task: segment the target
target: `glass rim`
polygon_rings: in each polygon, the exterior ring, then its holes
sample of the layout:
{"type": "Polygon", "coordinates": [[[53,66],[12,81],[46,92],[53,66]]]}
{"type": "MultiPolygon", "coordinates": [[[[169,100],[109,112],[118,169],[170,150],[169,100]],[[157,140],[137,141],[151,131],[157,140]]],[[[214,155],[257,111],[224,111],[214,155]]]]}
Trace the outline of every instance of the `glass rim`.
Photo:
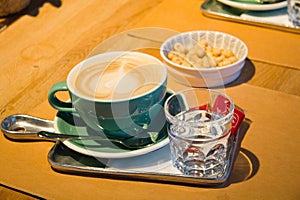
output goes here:
{"type": "Polygon", "coordinates": [[[217,124],[223,121],[225,120],[223,119],[231,118],[233,117],[234,111],[235,106],[233,101],[228,95],[224,93],[214,89],[196,88],[190,88],[188,89],[182,90],[175,93],[168,97],[164,104],[164,109],[167,120],[170,119],[173,121],[178,122],[185,125],[196,126],[200,124],[205,124],[209,125],[213,124],[217,124]],[[205,91],[210,92],[217,93],[223,96],[230,101],[230,112],[220,118],[219,119],[207,122],[188,122],[181,120],[180,120],[171,114],[169,113],[168,108],[169,108],[168,104],[172,98],[173,99],[176,96],[183,94],[187,92],[194,91],[205,91]]]}

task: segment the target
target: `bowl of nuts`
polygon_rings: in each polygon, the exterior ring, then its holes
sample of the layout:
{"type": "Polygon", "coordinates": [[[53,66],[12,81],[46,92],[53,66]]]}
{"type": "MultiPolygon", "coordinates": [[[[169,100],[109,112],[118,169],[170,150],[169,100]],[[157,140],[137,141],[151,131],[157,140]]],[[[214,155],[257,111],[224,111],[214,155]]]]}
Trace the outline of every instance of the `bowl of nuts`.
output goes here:
{"type": "Polygon", "coordinates": [[[173,36],[165,41],[160,48],[160,54],[164,61],[167,65],[169,74],[171,76],[177,81],[186,85],[194,87],[213,87],[222,86],[231,82],[238,78],[244,65],[248,53],[248,49],[244,42],[234,36],[225,33],[214,31],[193,31],[183,33],[173,36]]]}

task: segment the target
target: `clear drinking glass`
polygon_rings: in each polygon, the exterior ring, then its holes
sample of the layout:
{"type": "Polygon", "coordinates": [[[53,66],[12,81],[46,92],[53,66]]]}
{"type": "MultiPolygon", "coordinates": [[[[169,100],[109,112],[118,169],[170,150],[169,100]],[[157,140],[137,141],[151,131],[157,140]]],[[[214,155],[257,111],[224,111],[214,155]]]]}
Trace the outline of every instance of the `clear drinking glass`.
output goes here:
{"type": "Polygon", "coordinates": [[[287,9],[289,20],[294,26],[299,27],[300,27],[300,0],[287,0],[287,9]]]}
{"type": "Polygon", "coordinates": [[[196,176],[209,179],[219,179],[223,177],[229,168],[230,162],[230,155],[232,151],[233,141],[233,137],[231,137],[232,120],[234,111],[234,103],[225,93],[215,90],[197,88],[181,91],[169,97],[165,103],[165,112],[167,120],[168,134],[170,141],[171,158],[174,166],[180,170],[183,174],[188,175],[196,176]]]}

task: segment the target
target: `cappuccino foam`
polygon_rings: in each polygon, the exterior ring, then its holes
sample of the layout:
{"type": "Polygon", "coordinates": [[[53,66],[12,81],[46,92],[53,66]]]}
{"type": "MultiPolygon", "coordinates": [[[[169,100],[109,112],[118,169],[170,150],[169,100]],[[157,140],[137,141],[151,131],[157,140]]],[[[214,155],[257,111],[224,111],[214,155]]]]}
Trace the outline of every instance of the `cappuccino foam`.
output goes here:
{"type": "Polygon", "coordinates": [[[109,100],[129,98],[135,97],[145,93],[148,91],[153,89],[158,86],[163,78],[163,75],[157,70],[157,66],[162,64],[148,57],[134,55],[125,54],[115,59],[108,63],[102,63],[83,68],[83,70],[79,72],[75,81],[75,87],[77,91],[85,96],[102,100],[109,100]]]}

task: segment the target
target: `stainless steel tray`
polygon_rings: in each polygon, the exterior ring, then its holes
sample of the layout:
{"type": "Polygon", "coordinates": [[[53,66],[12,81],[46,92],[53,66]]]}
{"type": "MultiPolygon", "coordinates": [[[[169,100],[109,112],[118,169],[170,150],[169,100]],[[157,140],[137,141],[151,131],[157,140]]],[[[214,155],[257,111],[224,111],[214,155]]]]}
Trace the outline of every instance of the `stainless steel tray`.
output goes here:
{"type": "Polygon", "coordinates": [[[216,0],[206,0],[200,7],[200,8],[205,16],[219,19],[224,20],[231,21],[248,24],[258,26],[275,29],[279,30],[292,32],[296,33],[300,33],[300,27],[296,27],[288,23],[284,24],[279,24],[275,22],[269,21],[264,21],[257,19],[253,18],[249,18],[243,17],[243,14],[247,14],[248,13],[254,15],[260,16],[261,15],[266,16],[287,15],[286,10],[286,8],[270,11],[251,11],[243,10],[235,8],[225,5],[221,3],[216,0]]]}
{"type": "Polygon", "coordinates": [[[58,172],[69,174],[107,178],[146,181],[172,183],[192,185],[199,185],[213,187],[224,187],[230,184],[234,180],[230,177],[238,177],[240,174],[248,174],[241,178],[244,179],[251,176],[253,167],[251,165],[250,159],[245,159],[243,154],[240,150],[241,142],[248,129],[249,124],[244,121],[241,125],[234,140],[234,144],[230,167],[227,174],[219,179],[206,179],[182,175],[171,163],[169,145],[148,154],[130,158],[118,159],[103,159],[81,154],[70,149],[60,142],[57,142],[48,155],[48,160],[54,170],[58,172]],[[245,166],[245,160],[250,161],[245,166]],[[239,170],[245,171],[242,173],[239,170]]]}

